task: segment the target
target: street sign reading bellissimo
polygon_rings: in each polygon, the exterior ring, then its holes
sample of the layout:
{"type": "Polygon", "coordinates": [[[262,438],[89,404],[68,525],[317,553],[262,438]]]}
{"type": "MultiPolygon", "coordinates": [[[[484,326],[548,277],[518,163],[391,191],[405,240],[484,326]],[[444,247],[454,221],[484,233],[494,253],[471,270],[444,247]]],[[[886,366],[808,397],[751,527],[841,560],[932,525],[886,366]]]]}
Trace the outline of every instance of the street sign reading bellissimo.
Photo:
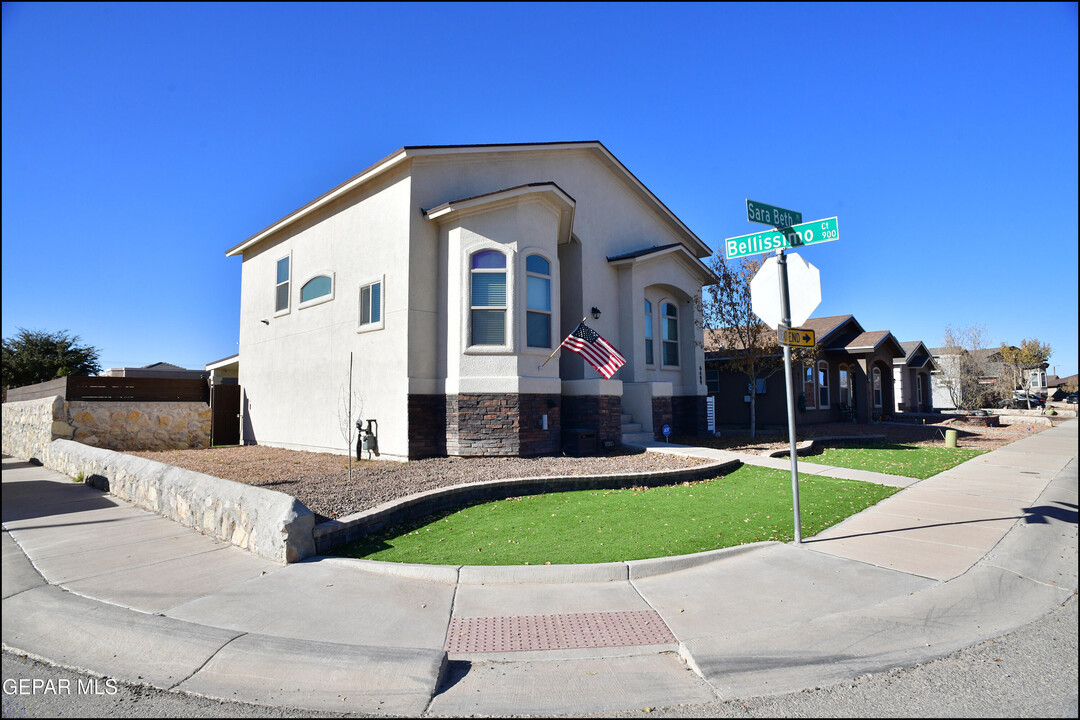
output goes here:
{"type": "Polygon", "coordinates": [[[769,230],[726,239],[725,244],[727,258],[732,259],[777,250],[794,248],[831,241],[838,239],[838,219],[834,217],[774,230],[769,230]]]}
{"type": "Polygon", "coordinates": [[[802,213],[746,199],[748,221],[775,226],[776,227],[789,227],[803,223],[802,213]]]}

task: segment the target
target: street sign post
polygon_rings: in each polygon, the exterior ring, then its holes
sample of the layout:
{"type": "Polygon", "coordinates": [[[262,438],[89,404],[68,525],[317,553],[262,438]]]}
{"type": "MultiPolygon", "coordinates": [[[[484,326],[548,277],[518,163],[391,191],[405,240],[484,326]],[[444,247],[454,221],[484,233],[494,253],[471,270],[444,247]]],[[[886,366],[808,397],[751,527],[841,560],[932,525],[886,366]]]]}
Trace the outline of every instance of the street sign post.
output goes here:
{"type": "Polygon", "coordinates": [[[795,248],[839,239],[837,218],[835,217],[795,225],[791,227],[734,237],[725,240],[726,258],[731,259],[779,250],[795,248]]]}
{"type": "Polygon", "coordinates": [[[821,300],[819,275],[818,270],[795,254],[790,256],[793,262],[789,265],[786,249],[839,240],[837,217],[803,223],[801,213],[746,199],[748,221],[772,225],[777,229],[725,239],[726,258],[733,259],[774,251],[777,256],[766,259],[750,284],[752,310],[769,326],[778,330],[778,342],[783,346],[793,500],[795,544],[802,544],[796,444],[794,381],[792,375],[792,347],[814,347],[816,340],[814,332],[796,327],[806,321],[821,300]],[[773,291],[779,286],[778,295],[773,291]]]}
{"type": "Polygon", "coordinates": [[[815,346],[816,342],[816,335],[814,331],[809,329],[795,328],[791,328],[780,326],[778,329],[778,341],[781,346],[790,347],[802,347],[811,348],[815,346]]]}
{"type": "Polygon", "coordinates": [[[802,213],[746,199],[748,221],[779,227],[789,227],[803,223],[802,213]]]}

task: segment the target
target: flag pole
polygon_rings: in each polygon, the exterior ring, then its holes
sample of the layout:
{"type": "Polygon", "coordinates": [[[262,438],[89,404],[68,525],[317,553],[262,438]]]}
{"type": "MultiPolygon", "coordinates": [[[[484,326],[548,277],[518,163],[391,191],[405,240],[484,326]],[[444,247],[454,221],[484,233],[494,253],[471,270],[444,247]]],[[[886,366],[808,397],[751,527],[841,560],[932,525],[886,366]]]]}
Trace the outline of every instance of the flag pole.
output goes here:
{"type": "MultiPolygon", "coordinates": [[[[562,347],[561,342],[560,345],[557,347],[555,349],[542,364],[538,366],[538,370],[542,369],[562,347]]],[[[581,323],[585,323],[588,317],[586,316],[582,318],[581,323]]]]}

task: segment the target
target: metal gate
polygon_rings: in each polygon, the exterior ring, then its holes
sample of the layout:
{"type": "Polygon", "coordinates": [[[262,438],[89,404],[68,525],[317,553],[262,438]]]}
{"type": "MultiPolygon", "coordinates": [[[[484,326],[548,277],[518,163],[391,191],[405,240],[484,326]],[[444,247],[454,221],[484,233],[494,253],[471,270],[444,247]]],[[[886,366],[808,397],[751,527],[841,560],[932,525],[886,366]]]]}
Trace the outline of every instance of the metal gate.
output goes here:
{"type": "Polygon", "coordinates": [[[216,385],[211,388],[211,410],[212,414],[211,441],[211,446],[232,445],[238,445],[240,441],[240,425],[241,389],[239,385],[216,385]]]}

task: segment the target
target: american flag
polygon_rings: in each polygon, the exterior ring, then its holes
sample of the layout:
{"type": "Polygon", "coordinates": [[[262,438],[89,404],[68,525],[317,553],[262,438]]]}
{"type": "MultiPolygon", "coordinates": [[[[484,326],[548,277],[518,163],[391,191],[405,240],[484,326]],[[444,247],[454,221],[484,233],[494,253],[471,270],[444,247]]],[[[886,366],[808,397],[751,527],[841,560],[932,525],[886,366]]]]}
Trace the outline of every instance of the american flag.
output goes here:
{"type": "Polygon", "coordinates": [[[582,321],[576,329],[562,342],[561,346],[581,355],[606,379],[610,379],[618,369],[626,363],[625,358],[608,342],[582,321]]]}

